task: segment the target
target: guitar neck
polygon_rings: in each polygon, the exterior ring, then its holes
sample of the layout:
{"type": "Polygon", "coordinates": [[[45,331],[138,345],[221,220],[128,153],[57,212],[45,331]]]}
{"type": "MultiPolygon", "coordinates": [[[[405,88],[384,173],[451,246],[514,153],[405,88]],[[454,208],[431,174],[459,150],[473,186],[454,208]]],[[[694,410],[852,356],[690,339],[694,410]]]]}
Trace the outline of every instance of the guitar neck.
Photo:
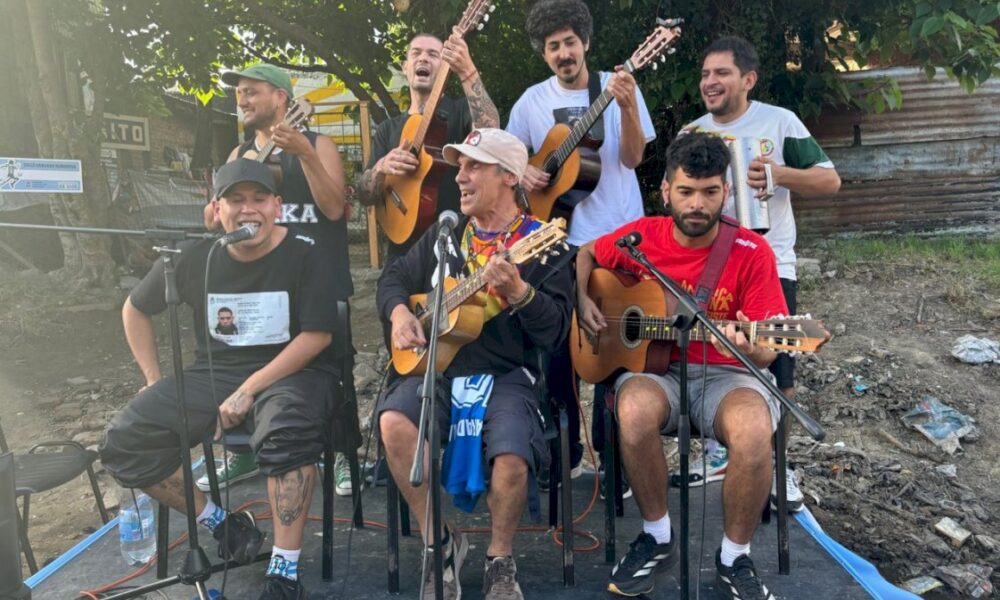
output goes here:
{"type": "MultiPolygon", "coordinates": [[[[680,331],[671,325],[671,319],[660,317],[640,317],[638,321],[639,330],[637,337],[643,339],[662,341],[678,341],[680,331]]],[[[712,320],[713,324],[721,328],[725,327],[730,324],[734,325],[738,331],[743,331],[751,345],[755,345],[757,340],[757,321],[748,322],[729,320],[712,320]]],[[[693,341],[707,341],[711,335],[700,324],[691,330],[689,338],[693,341]]]]}
{"type": "Polygon", "coordinates": [[[256,159],[259,162],[265,162],[270,155],[273,151],[275,147],[275,143],[272,139],[267,142],[258,152],[256,159]]]}
{"type": "Polygon", "coordinates": [[[411,149],[418,151],[422,147],[432,119],[435,113],[437,105],[441,96],[449,74],[450,74],[450,67],[446,62],[442,61],[437,74],[429,97],[423,109],[421,122],[413,140],[411,142],[411,149]]]}
{"type": "MultiPolygon", "coordinates": [[[[606,88],[590,106],[584,115],[575,122],[568,137],[561,143],[553,153],[553,156],[557,162],[556,168],[561,167],[583,138],[610,104],[614,97],[606,88]]],[[[624,70],[631,74],[634,70],[629,62],[625,63],[624,70]]],[[[600,78],[600,73],[596,72],[592,75],[600,78]]]]}
{"type": "MultiPolygon", "coordinates": [[[[443,301],[444,307],[444,311],[443,315],[446,315],[463,304],[470,298],[481,290],[487,286],[483,276],[483,270],[475,272],[463,279],[450,291],[446,293],[443,301]]],[[[418,317],[425,330],[429,332],[431,324],[432,311],[428,309],[418,317]]],[[[429,299],[433,296],[433,292],[427,295],[429,299]]]]}

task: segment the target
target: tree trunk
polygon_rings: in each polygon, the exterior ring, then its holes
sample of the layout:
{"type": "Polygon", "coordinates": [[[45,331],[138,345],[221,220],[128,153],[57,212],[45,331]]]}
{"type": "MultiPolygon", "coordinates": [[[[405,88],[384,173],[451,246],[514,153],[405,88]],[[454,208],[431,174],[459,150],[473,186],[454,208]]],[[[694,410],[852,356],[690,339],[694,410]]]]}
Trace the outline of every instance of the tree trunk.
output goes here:
{"type": "MultiPolygon", "coordinates": [[[[79,158],[82,164],[85,193],[76,195],[54,195],[50,204],[56,224],[75,226],[96,226],[104,223],[99,219],[100,207],[107,207],[109,200],[106,179],[99,161],[99,137],[94,133],[87,135],[92,126],[75,127],[71,119],[70,108],[62,78],[62,70],[55,54],[56,47],[51,28],[51,15],[46,14],[43,4],[32,0],[25,0],[26,16],[33,49],[38,82],[51,131],[51,158],[79,158]]],[[[108,240],[94,236],[81,236],[64,233],[61,237],[65,256],[64,269],[88,284],[102,284],[112,272],[108,240]]],[[[102,118],[97,109],[97,103],[94,118],[102,118]]],[[[95,88],[95,97],[101,95],[95,88]]]]}

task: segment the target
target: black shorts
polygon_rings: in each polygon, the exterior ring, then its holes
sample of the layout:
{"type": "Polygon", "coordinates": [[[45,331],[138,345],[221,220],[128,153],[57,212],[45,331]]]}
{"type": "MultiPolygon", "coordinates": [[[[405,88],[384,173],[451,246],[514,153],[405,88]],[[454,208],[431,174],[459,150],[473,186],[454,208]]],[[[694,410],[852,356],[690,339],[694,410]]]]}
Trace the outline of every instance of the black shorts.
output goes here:
{"type": "MultiPolygon", "coordinates": [[[[243,427],[251,434],[250,443],[262,472],[266,475],[277,475],[317,461],[324,450],[324,434],[329,419],[336,376],[328,371],[304,370],[280,380],[255,397],[253,406],[243,427]]],[[[174,377],[166,377],[142,391],[112,419],[100,448],[101,462],[122,486],[143,488],[162,481],[175,472],[181,465],[179,426],[174,377]]],[[[193,447],[214,435],[219,405],[243,383],[252,372],[215,371],[215,398],[212,397],[211,381],[207,369],[194,368],[184,371],[189,443],[193,447]]]]}
{"type": "MultiPolygon", "coordinates": [[[[485,415],[482,434],[485,457],[488,465],[499,454],[514,454],[524,459],[535,474],[549,462],[548,447],[544,439],[534,382],[524,370],[520,368],[496,377],[485,415]]],[[[376,412],[377,416],[389,410],[400,412],[416,425],[419,421],[421,405],[418,393],[424,377],[401,377],[394,381],[379,400],[376,412]]],[[[450,428],[450,405],[439,395],[436,414],[442,445],[446,445],[450,428]]]]}
{"type": "MultiPolygon", "coordinates": [[[[786,353],[780,353],[768,368],[775,377],[777,387],[782,390],[794,388],[794,371],[795,361],[793,357],[786,353]]],[[[780,282],[790,316],[796,314],[797,309],[796,302],[796,296],[797,284],[796,280],[781,278],[780,282]]]]}

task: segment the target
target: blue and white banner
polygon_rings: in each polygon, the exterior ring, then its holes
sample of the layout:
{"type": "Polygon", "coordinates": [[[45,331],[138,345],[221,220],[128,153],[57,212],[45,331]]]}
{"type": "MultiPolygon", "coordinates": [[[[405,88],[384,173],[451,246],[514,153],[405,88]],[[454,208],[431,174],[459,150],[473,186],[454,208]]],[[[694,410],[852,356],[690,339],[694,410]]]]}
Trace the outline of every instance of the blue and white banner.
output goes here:
{"type": "Polygon", "coordinates": [[[0,192],[55,193],[83,193],[81,161],[77,160],[43,159],[39,158],[18,158],[0,157],[0,192]]]}

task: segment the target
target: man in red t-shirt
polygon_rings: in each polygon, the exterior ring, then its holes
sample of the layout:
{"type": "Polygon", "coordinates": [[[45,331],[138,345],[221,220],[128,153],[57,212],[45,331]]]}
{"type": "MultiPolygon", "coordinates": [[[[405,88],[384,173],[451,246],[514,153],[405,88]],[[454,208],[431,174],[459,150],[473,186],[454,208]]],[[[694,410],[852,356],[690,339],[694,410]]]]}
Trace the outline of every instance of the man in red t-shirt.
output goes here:
{"type": "MultiPolygon", "coordinates": [[[[749,544],[771,484],[771,438],[780,414],[778,401],[715,340],[710,344],[692,341],[688,353],[692,424],[707,436],[716,438],[729,449],[730,462],[723,488],[725,531],[716,562],[720,594],[727,598],[774,598],[760,582],[749,556],[749,544]]],[[[644,217],[580,248],[577,260],[580,323],[589,334],[606,329],[607,322],[587,292],[590,275],[595,266],[626,271],[641,277],[651,277],[647,270],[615,246],[615,241],[632,230],[642,234],[641,248],[656,267],[689,291],[695,289],[721,227],[730,227],[720,222],[723,203],[729,192],[725,179],[730,154],[721,139],[704,134],[691,134],[675,140],[667,151],[667,167],[661,190],[672,217],[644,217]]],[[[607,590],[626,596],[651,593],[656,573],[670,568],[676,561],[676,548],[667,507],[667,468],[658,437],[676,429],[679,419],[679,387],[677,363],[665,373],[623,373],[615,383],[622,462],[643,519],[643,531],[612,571],[607,590]]],[[[760,320],[787,313],[772,250],[762,236],[740,227],[705,312],[714,320],[760,320]]],[[[766,349],[752,347],[745,336],[729,324],[723,332],[760,368],[766,368],[777,355],[766,349]]],[[[681,358],[675,348],[673,362],[681,358]]]]}

